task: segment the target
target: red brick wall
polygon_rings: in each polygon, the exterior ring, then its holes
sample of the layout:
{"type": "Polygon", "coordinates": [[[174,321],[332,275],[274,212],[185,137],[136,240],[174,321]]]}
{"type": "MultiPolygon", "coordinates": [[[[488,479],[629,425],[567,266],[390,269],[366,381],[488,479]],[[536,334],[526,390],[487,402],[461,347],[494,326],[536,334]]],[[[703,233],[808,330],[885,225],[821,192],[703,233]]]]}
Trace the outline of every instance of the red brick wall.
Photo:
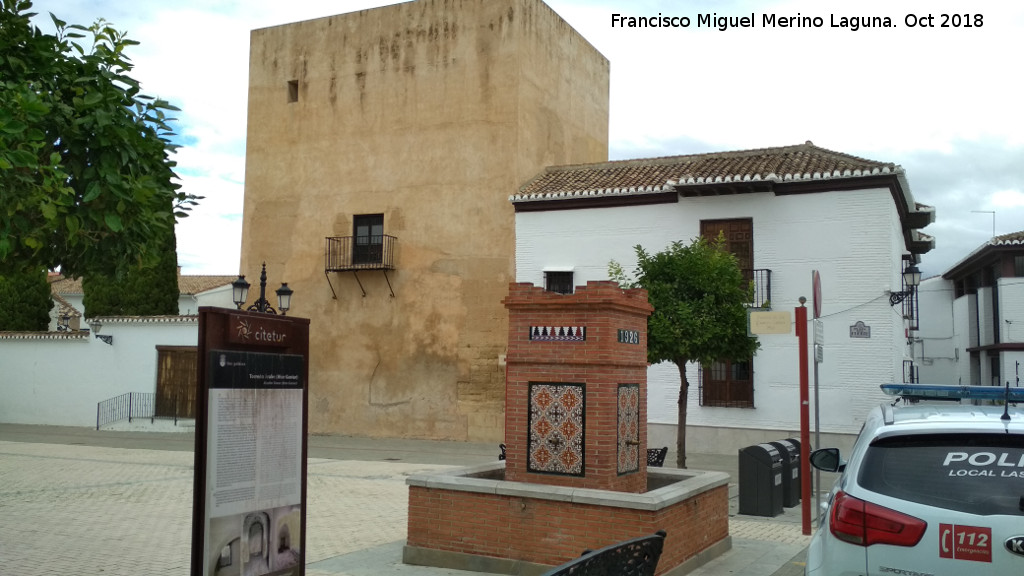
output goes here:
{"type": "Polygon", "coordinates": [[[595,549],[628,539],[651,534],[660,529],[668,532],[658,571],[663,574],[728,536],[728,488],[724,485],[660,511],[649,511],[530,499],[514,496],[451,491],[410,486],[407,545],[432,549],[524,561],[548,565],[558,565],[577,557],[586,549],[595,549]]]}
{"type": "Polygon", "coordinates": [[[652,310],[644,290],[623,290],[613,282],[591,282],[569,295],[556,294],[530,284],[512,284],[504,304],[509,310],[509,341],[507,354],[505,443],[507,447],[506,479],[563,486],[634,492],[642,492],[646,487],[646,340],[647,318],[652,310]],[[529,386],[530,382],[553,383],[584,383],[586,399],[584,450],[584,473],[582,477],[530,472],[528,459],[529,431],[529,386]],[[618,384],[638,384],[640,389],[639,422],[639,469],[633,473],[618,474],[618,384]],[[531,326],[586,326],[586,340],[582,342],[530,341],[531,326]],[[619,343],[619,329],[637,331],[640,336],[639,344],[619,343]]]}

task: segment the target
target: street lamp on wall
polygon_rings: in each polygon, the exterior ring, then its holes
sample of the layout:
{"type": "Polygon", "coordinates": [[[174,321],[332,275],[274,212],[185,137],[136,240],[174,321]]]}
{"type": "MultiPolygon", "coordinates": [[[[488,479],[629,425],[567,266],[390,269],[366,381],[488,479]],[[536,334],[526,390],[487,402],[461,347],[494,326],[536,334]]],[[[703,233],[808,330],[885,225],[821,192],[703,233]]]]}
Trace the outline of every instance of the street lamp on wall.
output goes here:
{"type": "MultiPolygon", "coordinates": [[[[278,298],[278,310],[274,309],[266,298],[266,286],[267,278],[265,261],[262,266],[260,281],[260,297],[246,310],[257,312],[273,314],[277,314],[279,309],[282,316],[290,309],[293,290],[288,287],[287,283],[282,283],[281,287],[275,291],[278,298]]],[[[245,275],[240,275],[232,284],[232,299],[240,311],[247,300],[250,285],[245,279],[245,275]]]]}
{"type": "Polygon", "coordinates": [[[915,264],[911,264],[902,273],[904,286],[908,286],[906,290],[890,293],[890,306],[894,306],[903,302],[908,297],[912,296],[915,292],[920,283],[921,277],[921,273],[915,264]]]}

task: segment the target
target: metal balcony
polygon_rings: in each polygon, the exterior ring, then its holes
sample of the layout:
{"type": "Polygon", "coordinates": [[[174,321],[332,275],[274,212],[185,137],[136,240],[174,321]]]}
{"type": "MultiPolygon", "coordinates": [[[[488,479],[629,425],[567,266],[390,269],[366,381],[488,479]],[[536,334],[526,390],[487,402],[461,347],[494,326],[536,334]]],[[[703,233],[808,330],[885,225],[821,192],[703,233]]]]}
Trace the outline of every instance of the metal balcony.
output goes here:
{"type": "Polygon", "coordinates": [[[753,300],[748,305],[749,307],[760,308],[770,308],[771,304],[771,269],[743,269],[742,271],[745,281],[754,283],[754,289],[753,300]]]}
{"type": "MultiPolygon", "coordinates": [[[[387,274],[387,270],[394,270],[394,248],[398,238],[387,235],[364,236],[327,237],[325,248],[325,274],[330,285],[330,272],[352,272],[365,298],[366,292],[356,272],[370,270],[379,270],[384,272],[392,297],[394,292],[387,274]]],[[[332,292],[337,300],[337,295],[331,283],[332,292]]]]}

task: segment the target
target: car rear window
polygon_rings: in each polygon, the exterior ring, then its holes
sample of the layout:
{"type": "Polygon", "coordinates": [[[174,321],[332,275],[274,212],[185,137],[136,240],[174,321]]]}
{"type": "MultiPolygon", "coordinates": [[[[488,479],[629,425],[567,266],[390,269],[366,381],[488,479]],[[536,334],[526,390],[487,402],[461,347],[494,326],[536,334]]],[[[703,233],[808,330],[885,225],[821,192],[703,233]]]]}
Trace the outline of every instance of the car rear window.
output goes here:
{"type": "Polygon", "coordinates": [[[900,436],[876,440],[869,446],[857,482],[869,490],[904,500],[947,509],[982,515],[1024,515],[1024,436],[1012,434],[946,434],[940,435],[900,436]]]}

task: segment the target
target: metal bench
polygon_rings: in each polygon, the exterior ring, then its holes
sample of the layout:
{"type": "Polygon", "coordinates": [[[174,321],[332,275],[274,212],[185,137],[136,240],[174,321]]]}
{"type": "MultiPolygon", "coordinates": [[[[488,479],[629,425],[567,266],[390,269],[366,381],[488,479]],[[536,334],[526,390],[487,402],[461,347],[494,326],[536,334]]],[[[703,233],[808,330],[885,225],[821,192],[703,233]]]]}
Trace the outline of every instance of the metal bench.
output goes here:
{"type": "Polygon", "coordinates": [[[647,466],[662,467],[667,454],[668,449],[666,446],[661,448],[651,448],[647,449],[647,466]]]}
{"type": "Polygon", "coordinates": [[[506,445],[502,443],[503,444],[499,444],[500,452],[499,456],[499,460],[506,460],[506,445]]]}
{"type": "Polygon", "coordinates": [[[653,576],[662,552],[666,535],[665,530],[659,530],[655,534],[621,542],[593,551],[585,550],[582,556],[545,572],[542,576],[653,576]]]}

